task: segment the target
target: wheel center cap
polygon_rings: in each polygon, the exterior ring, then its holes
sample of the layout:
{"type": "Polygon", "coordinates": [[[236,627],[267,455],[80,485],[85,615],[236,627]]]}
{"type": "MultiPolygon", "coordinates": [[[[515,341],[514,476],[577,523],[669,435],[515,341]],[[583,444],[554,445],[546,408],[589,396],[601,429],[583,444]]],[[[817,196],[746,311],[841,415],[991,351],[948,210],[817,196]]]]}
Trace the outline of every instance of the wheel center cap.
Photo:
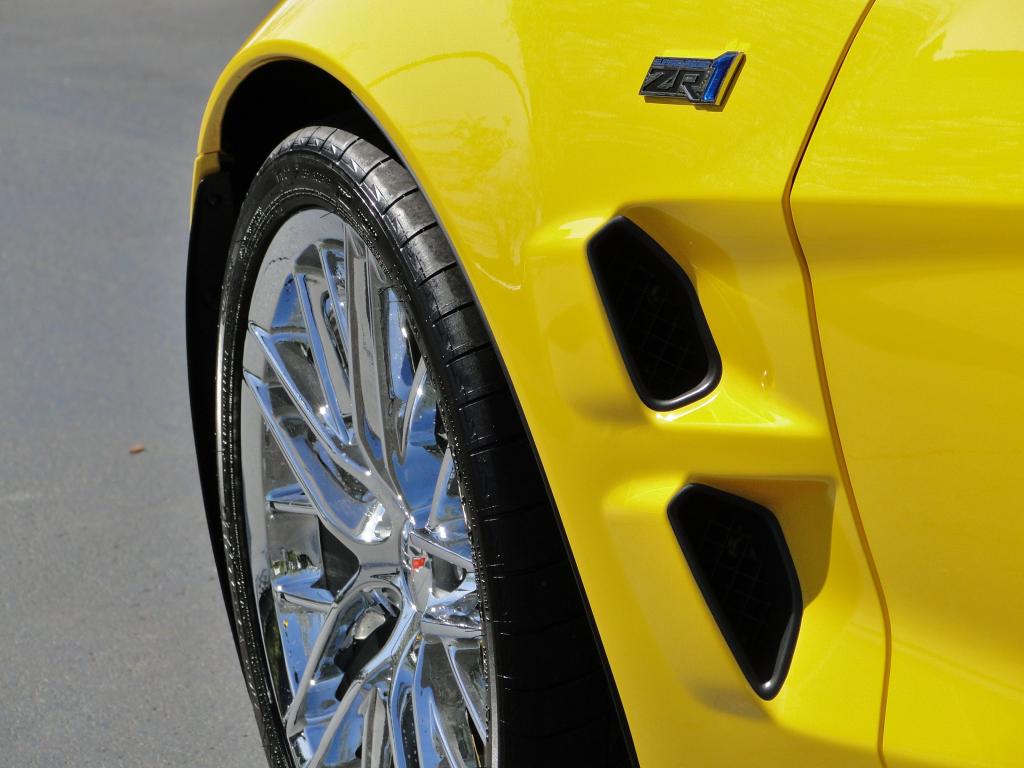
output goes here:
{"type": "Polygon", "coordinates": [[[403,534],[402,556],[403,574],[413,603],[420,614],[425,611],[429,603],[433,586],[433,564],[429,554],[415,544],[407,529],[403,534]]]}

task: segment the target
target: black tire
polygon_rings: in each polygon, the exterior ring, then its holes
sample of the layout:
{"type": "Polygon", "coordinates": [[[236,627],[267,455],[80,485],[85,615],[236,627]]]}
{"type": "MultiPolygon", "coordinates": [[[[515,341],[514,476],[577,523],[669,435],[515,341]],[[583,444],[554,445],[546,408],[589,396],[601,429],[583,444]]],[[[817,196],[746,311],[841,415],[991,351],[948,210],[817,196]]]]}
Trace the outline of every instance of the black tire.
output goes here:
{"type": "Polygon", "coordinates": [[[220,428],[223,534],[242,666],[269,761],[274,766],[291,766],[291,758],[273,696],[252,594],[240,476],[239,409],[242,346],[253,283],[266,248],[281,222],[301,208],[321,208],[338,213],[356,228],[388,270],[400,276],[413,316],[418,344],[433,364],[443,398],[442,415],[452,441],[473,537],[485,621],[491,701],[491,759],[494,766],[620,766],[628,763],[604,668],[545,487],[498,358],[463,273],[431,209],[411,175],[396,159],[351,133],[328,127],[309,127],[290,136],[275,149],[259,171],[242,206],[226,268],[220,316],[220,428]]]}

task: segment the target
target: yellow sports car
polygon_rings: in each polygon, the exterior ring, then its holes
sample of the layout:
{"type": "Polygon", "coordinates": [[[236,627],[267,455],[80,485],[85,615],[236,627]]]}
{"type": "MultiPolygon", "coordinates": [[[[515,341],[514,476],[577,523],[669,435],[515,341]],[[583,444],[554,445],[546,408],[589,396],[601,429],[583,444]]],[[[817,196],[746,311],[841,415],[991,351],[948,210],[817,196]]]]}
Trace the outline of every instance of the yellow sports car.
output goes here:
{"type": "Polygon", "coordinates": [[[289,768],[521,766],[1024,766],[1024,403],[1024,5],[1018,0],[745,0],[620,2],[288,0],[279,5],[233,58],[215,86],[199,133],[187,281],[191,401],[207,518],[243,671],[270,764],[289,768]]]}

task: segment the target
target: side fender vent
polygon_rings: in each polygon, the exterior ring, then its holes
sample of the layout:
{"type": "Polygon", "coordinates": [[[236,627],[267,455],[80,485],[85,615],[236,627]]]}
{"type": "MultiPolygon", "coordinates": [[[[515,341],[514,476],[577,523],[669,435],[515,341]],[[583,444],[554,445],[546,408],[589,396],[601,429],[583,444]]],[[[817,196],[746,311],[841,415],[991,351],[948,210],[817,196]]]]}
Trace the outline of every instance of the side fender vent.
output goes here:
{"type": "Polygon", "coordinates": [[[669,410],[702,397],[717,385],[721,374],[720,358],[691,282],[680,266],[649,236],[637,225],[622,217],[617,217],[595,234],[588,244],[590,264],[615,337],[634,387],[645,404],[654,410],[669,410]]]}
{"type": "Polygon", "coordinates": [[[703,485],[686,485],[669,505],[669,518],[687,561],[709,608],[748,682],[762,699],[771,699],[777,694],[788,672],[799,628],[802,610],[801,590],[791,556],[778,521],[768,509],[740,497],[703,485]]]}

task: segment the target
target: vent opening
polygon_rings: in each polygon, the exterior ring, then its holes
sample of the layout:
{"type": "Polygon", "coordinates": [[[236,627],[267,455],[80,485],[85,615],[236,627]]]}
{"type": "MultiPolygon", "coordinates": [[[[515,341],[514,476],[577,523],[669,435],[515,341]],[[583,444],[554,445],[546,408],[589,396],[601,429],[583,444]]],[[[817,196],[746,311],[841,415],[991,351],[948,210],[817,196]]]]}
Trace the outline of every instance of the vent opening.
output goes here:
{"type": "Polygon", "coordinates": [[[595,234],[587,246],[591,267],[614,334],[635,389],[645,404],[656,410],[668,410],[703,397],[717,385],[721,372],[720,358],[692,284],[680,265],[635,223],[618,216],[595,234]]]}
{"type": "Polygon", "coordinates": [[[771,699],[777,694],[788,672],[802,614],[802,598],[799,583],[787,544],[777,520],[769,510],[746,499],[704,485],[692,484],[685,487],[669,505],[669,518],[683,552],[709,608],[748,682],[763,699],[771,699]]]}

